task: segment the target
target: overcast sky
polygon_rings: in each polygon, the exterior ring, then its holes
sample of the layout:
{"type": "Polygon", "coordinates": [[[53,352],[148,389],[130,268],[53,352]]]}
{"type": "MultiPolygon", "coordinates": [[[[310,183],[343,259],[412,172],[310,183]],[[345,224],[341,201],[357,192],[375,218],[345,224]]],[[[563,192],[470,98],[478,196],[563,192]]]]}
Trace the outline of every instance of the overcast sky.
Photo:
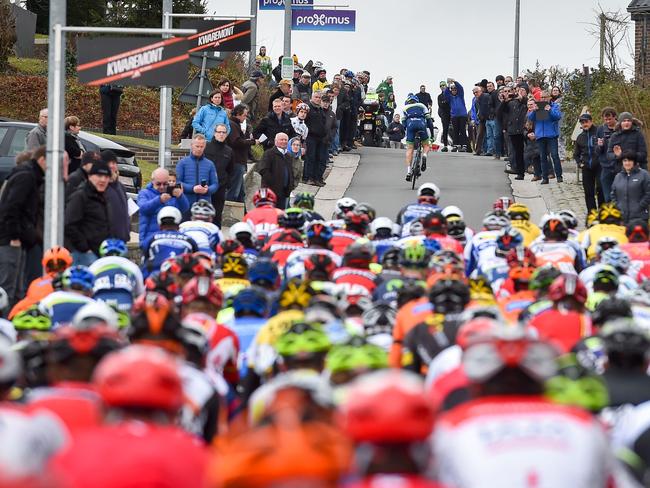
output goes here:
{"type": "MultiPolygon", "coordinates": [[[[297,31],[292,34],[292,52],[297,54],[302,64],[310,59],[321,60],[331,73],[343,67],[370,71],[374,86],[387,75],[393,75],[399,101],[409,92],[415,92],[423,82],[434,96],[440,80],[453,77],[468,87],[483,78],[493,79],[498,74],[511,74],[513,67],[514,10],[515,0],[460,0],[454,1],[424,0],[315,0],[316,5],[347,5],[357,11],[356,32],[321,32],[297,31]]],[[[542,2],[522,0],[519,69],[533,68],[537,60],[544,66],[557,65],[573,68],[586,64],[597,66],[599,52],[596,40],[588,34],[588,23],[595,21],[597,2],[593,0],[546,0],[542,2]]],[[[266,45],[270,56],[276,61],[283,49],[283,11],[259,11],[257,45],[266,45]]],[[[208,0],[208,12],[223,15],[250,14],[250,0],[208,0]]],[[[630,0],[600,0],[600,5],[607,11],[625,10],[630,0]]],[[[631,63],[631,56],[626,46],[620,52],[626,62],[631,63]]]]}

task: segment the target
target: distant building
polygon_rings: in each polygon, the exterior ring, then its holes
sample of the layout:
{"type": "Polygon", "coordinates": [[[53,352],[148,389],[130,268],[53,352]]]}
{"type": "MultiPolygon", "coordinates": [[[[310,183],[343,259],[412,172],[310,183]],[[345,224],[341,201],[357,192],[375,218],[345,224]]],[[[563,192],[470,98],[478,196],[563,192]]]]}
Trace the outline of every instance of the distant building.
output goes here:
{"type": "Polygon", "coordinates": [[[631,15],[631,17],[635,24],[634,54],[635,68],[635,78],[638,84],[644,86],[650,86],[650,0],[632,0],[628,6],[627,10],[631,15]]]}

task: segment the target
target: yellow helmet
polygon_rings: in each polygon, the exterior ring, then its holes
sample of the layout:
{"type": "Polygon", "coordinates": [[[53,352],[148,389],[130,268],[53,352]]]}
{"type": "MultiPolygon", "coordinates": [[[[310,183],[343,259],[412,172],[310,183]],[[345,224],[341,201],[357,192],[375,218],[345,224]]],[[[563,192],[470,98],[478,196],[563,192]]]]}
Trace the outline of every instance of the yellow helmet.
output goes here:
{"type": "Polygon", "coordinates": [[[622,214],[620,210],[614,202],[608,202],[602,204],[599,209],[598,214],[598,219],[600,223],[620,223],[622,218],[622,214]]]}
{"type": "Polygon", "coordinates": [[[530,220],[530,212],[529,208],[525,205],[520,203],[513,203],[507,210],[508,217],[512,220],[530,220]]]}
{"type": "Polygon", "coordinates": [[[591,227],[594,225],[598,224],[599,213],[598,209],[592,208],[589,212],[586,219],[586,224],[587,228],[591,227]]]}

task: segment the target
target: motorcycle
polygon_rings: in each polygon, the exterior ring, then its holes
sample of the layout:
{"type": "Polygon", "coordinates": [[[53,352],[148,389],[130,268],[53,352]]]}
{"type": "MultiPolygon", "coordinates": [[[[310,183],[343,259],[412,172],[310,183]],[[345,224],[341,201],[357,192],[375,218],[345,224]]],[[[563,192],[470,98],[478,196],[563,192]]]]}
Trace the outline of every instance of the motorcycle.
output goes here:
{"type": "Polygon", "coordinates": [[[384,113],[381,109],[378,101],[374,100],[366,100],[363,104],[361,110],[363,110],[360,122],[360,133],[363,145],[366,146],[381,147],[384,143],[384,133],[386,129],[386,125],[384,113]]]}

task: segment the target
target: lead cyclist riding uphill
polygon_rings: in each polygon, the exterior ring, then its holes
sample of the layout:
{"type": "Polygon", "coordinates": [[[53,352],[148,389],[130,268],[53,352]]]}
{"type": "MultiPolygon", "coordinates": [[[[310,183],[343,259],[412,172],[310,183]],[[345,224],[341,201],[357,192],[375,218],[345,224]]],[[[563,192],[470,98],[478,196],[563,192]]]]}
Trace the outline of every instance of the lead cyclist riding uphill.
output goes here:
{"type": "Polygon", "coordinates": [[[421,142],[423,149],[422,156],[421,171],[425,171],[427,154],[429,152],[431,139],[434,133],[433,119],[427,107],[419,101],[415,95],[409,94],[406,99],[402,119],[402,123],[406,129],[406,142],[407,146],[406,155],[406,164],[407,170],[406,181],[411,181],[411,161],[413,157],[414,147],[414,142],[417,134],[421,133],[421,142]]]}

